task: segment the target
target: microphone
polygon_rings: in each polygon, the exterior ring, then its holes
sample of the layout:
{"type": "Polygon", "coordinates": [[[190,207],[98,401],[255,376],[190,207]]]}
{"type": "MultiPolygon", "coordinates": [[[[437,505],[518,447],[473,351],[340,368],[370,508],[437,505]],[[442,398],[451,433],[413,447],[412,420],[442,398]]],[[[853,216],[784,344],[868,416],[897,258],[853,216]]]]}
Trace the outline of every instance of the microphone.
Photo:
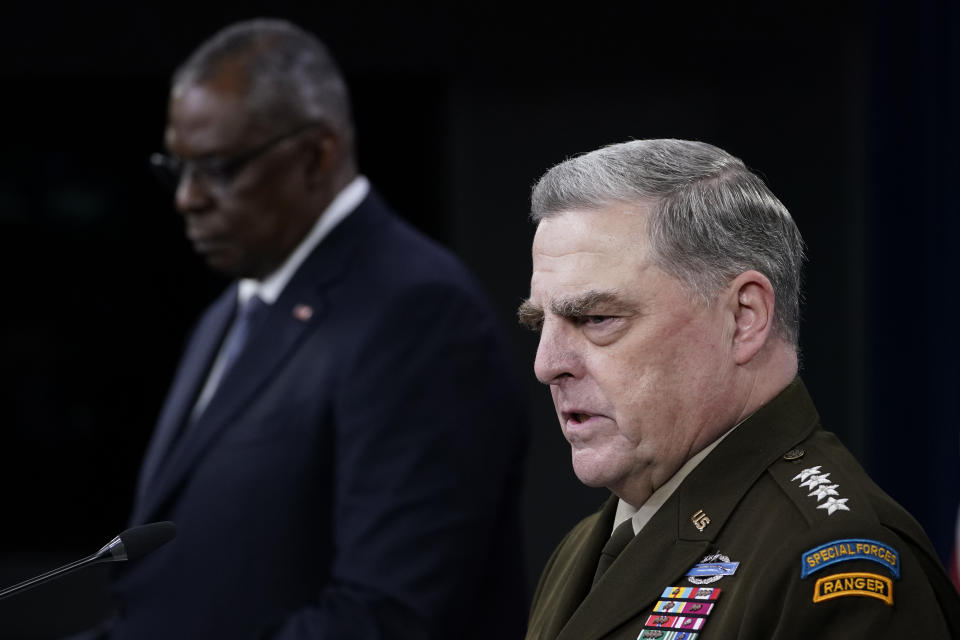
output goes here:
{"type": "Polygon", "coordinates": [[[0,600],[88,566],[96,564],[136,560],[175,538],[176,530],[173,522],[165,521],[136,526],[121,533],[95,553],[82,559],[47,572],[7,588],[0,590],[0,600]]]}

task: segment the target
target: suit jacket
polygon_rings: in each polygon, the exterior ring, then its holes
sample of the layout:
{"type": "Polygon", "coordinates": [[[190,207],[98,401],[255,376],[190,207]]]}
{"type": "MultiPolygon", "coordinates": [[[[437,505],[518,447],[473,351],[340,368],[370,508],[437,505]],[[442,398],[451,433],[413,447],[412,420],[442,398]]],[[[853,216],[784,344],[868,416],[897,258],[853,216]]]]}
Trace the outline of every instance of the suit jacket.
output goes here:
{"type": "Polygon", "coordinates": [[[119,612],[112,631],[115,638],[395,638],[508,637],[522,634],[523,610],[517,491],[526,429],[494,317],[477,286],[456,259],[401,221],[373,193],[325,238],[298,270],[196,421],[185,425],[236,309],[236,286],[232,286],[205,312],[190,340],[158,422],[147,458],[158,461],[156,473],[142,480],[131,524],[170,519],[178,526],[175,540],[120,572],[113,585],[119,612]],[[467,620],[467,611],[484,610],[483,620],[467,620]]]}
{"type": "Polygon", "coordinates": [[[872,482],[840,441],[820,427],[819,418],[800,379],[738,427],[698,465],[591,589],[599,553],[609,537],[617,501],[612,497],[600,512],[585,519],[566,536],[547,563],[534,598],[527,639],[575,640],[659,638],[663,640],[827,638],[960,638],[960,603],[919,524],[872,482]]]}

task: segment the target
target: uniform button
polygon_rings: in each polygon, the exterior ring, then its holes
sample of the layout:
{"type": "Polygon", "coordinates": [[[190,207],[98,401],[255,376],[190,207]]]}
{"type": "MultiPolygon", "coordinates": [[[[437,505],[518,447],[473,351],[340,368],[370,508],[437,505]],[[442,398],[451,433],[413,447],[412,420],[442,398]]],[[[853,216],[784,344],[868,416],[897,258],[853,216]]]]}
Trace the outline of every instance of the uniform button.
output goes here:
{"type": "Polygon", "coordinates": [[[789,461],[797,460],[801,458],[805,455],[805,450],[802,448],[797,447],[797,448],[792,449],[783,455],[783,459],[789,461]]]}

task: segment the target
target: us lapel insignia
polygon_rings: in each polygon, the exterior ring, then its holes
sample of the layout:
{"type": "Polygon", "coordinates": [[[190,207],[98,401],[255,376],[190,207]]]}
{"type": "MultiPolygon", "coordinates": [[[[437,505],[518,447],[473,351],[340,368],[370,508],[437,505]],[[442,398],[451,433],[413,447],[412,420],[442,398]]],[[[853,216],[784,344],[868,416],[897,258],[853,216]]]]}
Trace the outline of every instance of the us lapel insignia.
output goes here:
{"type": "Polygon", "coordinates": [[[698,510],[691,518],[691,520],[698,531],[702,532],[705,528],[711,521],[709,517],[701,510],[698,510]]]}
{"type": "Polygon", "coordinates": [[[638,636],[637,640],[657,639],[662,640],[696,640],[707,621],[708,617],[713,610],[720,595],[722,589],[711,587],[676,587],[666,587],[662,593],[652,612],[645,621],[644,628],[638,636]]]}
{"type": "Polygon", "coordinates": [[[731,562],[729,557],[719,553],[706,556],[698,564],[693,567],[685,574],[689,582],[699,585],[709,584],[718,581],[724,577],[735,574],[740,562],[731,562]]]}

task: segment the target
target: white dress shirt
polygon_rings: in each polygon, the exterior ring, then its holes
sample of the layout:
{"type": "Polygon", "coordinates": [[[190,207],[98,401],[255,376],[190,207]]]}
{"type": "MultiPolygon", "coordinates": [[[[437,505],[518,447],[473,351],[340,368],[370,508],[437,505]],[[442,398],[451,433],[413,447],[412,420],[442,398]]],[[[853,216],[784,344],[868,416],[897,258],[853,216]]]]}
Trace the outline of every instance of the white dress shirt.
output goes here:
{"type": "MultiPolygon", "coordinates": [[[[356,209],[370,191],[370,184],[366,177],[358,175],[334,198],[305,237],[291,253],[280,267],[262,280],[248,278],[240,280],[238,287],[238,308],[243,308],[251,298],[255,295],[268,305],[274,304],[296,272],[310,254],[333,229],[356,209]]],[[[191,417],[196,419],[207,405],[221,381],[225,367],[225,346],[229,340],[229,336],[223,342],[205,383],[204,387],[192,411],[191,417]]]]}

